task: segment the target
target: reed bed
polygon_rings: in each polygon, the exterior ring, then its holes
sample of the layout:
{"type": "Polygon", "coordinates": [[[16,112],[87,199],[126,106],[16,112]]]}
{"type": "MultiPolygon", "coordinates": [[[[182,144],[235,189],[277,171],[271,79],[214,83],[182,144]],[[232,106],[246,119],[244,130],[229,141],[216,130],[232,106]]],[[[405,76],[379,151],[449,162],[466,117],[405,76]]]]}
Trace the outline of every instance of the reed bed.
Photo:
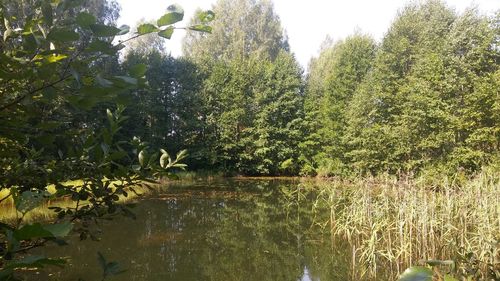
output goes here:
{"type": "Polygon", "coordinates": [[[423,260],[454,260],[456,264],[455,272],[461,276],[469,276],[474,280],[499,280],[494,275],[500,271],[499,265],[500,255],[499,249],[500,237],[500,175],[496,172],[485,171],[462,184],[456,184],[453,178],[444,178],[439,185],[428,185],[425,179],[398,180],[390,176],[361,179],[353,182],[335,181],[321,183],[322,196],[321,200],[329,206],[330,216],[328,224],[335,236],[347,239],[353,248],[353,271],[357,280],[375,278],[380,271],[394,279],[409,266],[421,264],[423,260]]]}

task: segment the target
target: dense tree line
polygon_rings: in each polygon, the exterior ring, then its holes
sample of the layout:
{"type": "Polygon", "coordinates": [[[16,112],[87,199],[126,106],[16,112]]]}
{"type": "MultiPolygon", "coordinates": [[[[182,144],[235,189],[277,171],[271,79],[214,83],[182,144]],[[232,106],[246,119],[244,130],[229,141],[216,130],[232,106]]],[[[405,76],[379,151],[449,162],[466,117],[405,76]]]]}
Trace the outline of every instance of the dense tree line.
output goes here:
{"type": "MultiPolygon", "coordinates": [[[[203,169],[251,175],[299,174],[300,169],[298,145],[302,139],[303,101],[303,89],[302,70],[288,48],[287,40],[280,22],[274,11],[272,3],[268,1],[252,1],[248,0],[228,1],[218,1],[214,9],[217,17],[212,24],[212,34],[189,33],[184,42],[186,57],[175,59],[156,50],[150,50],[139,55],[132,47],[124,61],[147,62],[150,66],[147,76],[150,86],[147,94],[139,95],[143,98],[134,109],[146,110],[131,120],[130,124],[140,124],[142,137],[157,144],[162,143],[173,150],[187,147],[190,157],[187,164],[194,169],[203,169]]],[[[198,23],[198,18],[193,18],[192,24],[198,23]]]]}
{"type": "MultiPolygon", "coordinates": [[[[500,141],[499,58],[499,16],[486,17],[473,8],[459,14],[439,1],[411,4],[402,9],[379,44],[368,35],[357,32],[343,40],[324,43],[319,57],[312,59],[306,77],[289,49],[285,33],[270,1],[247,0],[229,1],[221,0],[213,7],[219,17],[212,24],[213,34],[188,34],[184,42],[185,57],[178,59],[153,52],[140,58],[151,65],[147,76],[150,81],[152,93],[144,96],[137,108],[145,108],[141,125],[148,124],[142,135],[156,143],[161,139],[171,149],[188,148],[191,156],[189,163],[193,169],[204,169],[251,175],[343,175],[355,173],[411,173],[427,170],[454,172],[458,169],[474,171],[496,160],[500,141]],[[162,81],[162,87],[153,81],[162,81]]],[[[132,53],[125,60],[138,60],[132,53]]]]}
{"type": "MultiPolygon", "coordinates": [[[[14,94],[2,95],[2,127],[4,131],[0,149],[5,155],[16,154],[27,133],[33,135],[24,148],[43,149],[47,153],[67,155],[71,153],[65,142],[69,131],[74,136],[85,130],[98,130],[106,120],[105,110],[125,103],[123,127],[117,134],[124,138],[138,137],[152,148],[164,148],[171,154],[186,148],[189,152],[188,165],[193,170],[221,171],[230,174],[261,175],[318,175],[329,176],[368,173],[411,173],[427,170],[453,172],[459,169],[473,171],[498,160],[500,138],[499,63],[500,14],[488,17],[473,8],[459,14],[441,2],[433,0],[408,6],[401,10],[381,42],[377,42],[368,35],[357,32],[340,41],[326,40],[318,57],[312,59],[306,75],[290,50],[286,34],[270,0],[220,0],[213,6],[216,16],[207,33],[189,32],[184,40],[184,56],[176,59],[167,53],[162,37],[147,34],[129,42],[118,57],[115,49],[87,64],[72,63],[65,73],[80,79],[66,88],[48,87],[29,102],[34,104],[21,118],[12,118],[14,112],[25,105],[16,103],[28,80],[5,79],[2,83],[14,94]],[[117,90],[100,90],[130,74],[130,68],[143,64],[148,66],[132,88],[126,82],[117,90]],[[85,90],[77,94],[72,90],[83,85],[85,90]],[[58,91],[69,93],[53,99],[58,91]],[[84,77],[77,76],[78,72],[90,74],[84,77]]],[[[82,12],[97,14],[96,23],[113,25],[119,10],[114,1],[86,1],[84,6],[57,8],[50,24],[66,26],[74,23],[67,18],[82,12]]],[[[82,27],[78,41],[56,43],[63,47],[75,44],[82,50],[91,46],[96,53],[101,48],[111,46],[111,39],[103,37],[93,42],[91,29],[82,27]]],[[[4,38],[0,48],[14,48],[18,41],[6,39],[22,18],[12,14],[8,18],[13,20],[0,28],[4,38]]],[[[53,80],[64,66],[58,62],[44,65],[44,71],[37,78],[53,80]]],[[[21,8],[18,1],[7,1],[2,5],[10,12],[30,14],[29,0],[21,8]]],[[[145,34],[155,29],[153,22],[138,25],[145,34]]],[[[191,18],[192,25],[206,24],[206,15],[191,18]]],[[[26,39],[21,47],[27,52],[34,48],[33,42],[26,39]]],[[[92,50],[77,55],[92,57],[92,50]]]]}

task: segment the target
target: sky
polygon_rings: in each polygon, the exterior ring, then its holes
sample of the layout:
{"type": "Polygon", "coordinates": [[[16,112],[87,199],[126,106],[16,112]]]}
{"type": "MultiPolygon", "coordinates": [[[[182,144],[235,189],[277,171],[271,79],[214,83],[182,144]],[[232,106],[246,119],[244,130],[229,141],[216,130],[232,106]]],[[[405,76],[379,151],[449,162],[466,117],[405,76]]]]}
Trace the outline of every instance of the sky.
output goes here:
{"type": "MultiPolygon", "coordinates": [[[[381,40],[400,9],[410,2],[409,0],[310,0],[306,1],[288,0],[274,0],[275,9],[280,18],[288,36],[291,49],[302,66],[306,68],[311,58],[318,55],[321,44],[328,34],[333,40],[340,40],[357,30],[372,35],[377,41],[381,40]]],[[[142,19],[149,20],[155,20],[162,16],[169,4],[177,3],[185,9],[185,23],[189,20],[198,7],[205,10],[210,9],[217,0],[117,0],[122,8],[118,25],[125,24],[132,26],[142,19]]],[[[483,14],[491,14],[496,10],[500,9],[500,0],[447,0],[448,5],[460,12],[475,4],[483,14]]],[[[181,47],[184,31],[176,30],[172,38],[167,44],[167,49],[174,57],[182,54],[181,47]]]]}

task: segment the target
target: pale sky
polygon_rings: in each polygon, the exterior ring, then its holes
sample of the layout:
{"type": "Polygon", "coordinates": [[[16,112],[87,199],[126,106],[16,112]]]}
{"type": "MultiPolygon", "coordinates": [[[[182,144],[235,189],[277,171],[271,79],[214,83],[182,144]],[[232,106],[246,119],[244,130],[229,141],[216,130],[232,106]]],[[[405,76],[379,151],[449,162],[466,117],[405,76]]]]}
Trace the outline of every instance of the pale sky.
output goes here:
{"type": "MultiPolygon", "coordinates": [[[[288,35],[291,49],[302,66],[306,68],[311,57],[317,56],[321,44],[328,35],[335,40],[341,39],[351,34],[357,29],[365,33],[371,34],[376,40],[381,40],[397,13],[410,0],[310,0],[306,1],[286,0],[274,0],[275,9],[288,35]]],[[[210,9],[217,0],[118,0],[122,8],[119,24],[135,25],[140,19],[155,20],[162,16],[169,4],[176,3],[182,6],[185,11],[185,21],[176,25],[180,26],[191,18],[197,7],[204,9],[210,9]]],[[[477,5],[482,13],[490,14],[500,8],[500,0],[447,0],[446,3],[460,12],[472,5],[477,5]]],[[[182,55],[181,42],[185,32],[177,29],[172,38],[167,44],[167,49],[174,56],[182,55]]]]}

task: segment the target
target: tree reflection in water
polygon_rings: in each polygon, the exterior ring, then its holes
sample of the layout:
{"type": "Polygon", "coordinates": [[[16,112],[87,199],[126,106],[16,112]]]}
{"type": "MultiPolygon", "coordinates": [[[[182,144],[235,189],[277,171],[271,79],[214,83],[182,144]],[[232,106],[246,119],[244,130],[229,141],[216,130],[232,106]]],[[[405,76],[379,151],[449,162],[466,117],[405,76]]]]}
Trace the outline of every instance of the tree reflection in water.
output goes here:
{"type": "Polygon", "coordinates": [[[121,280],[265,280],[281,281],[300,280],[304,281],[349,280],[349,247],[338,243],[334,246],[329,235],[324,234],[314,221],[326,220],[322,211],[312,207],[316,192],[299,188],[299,183],[294,181],[262,180],[227,180],[209,184],[194,184],[179,186],[171,186],[160,192],[141,201],[135,211],[138,220],[117,218],[102,225],[101,241],[75,241],[64,248],[49,248],[47,254],[57,255],[62,249],[71,259],[70,265],[51,277],[44,277],[50,280],[76,280],[81,277],[86,280],[96,280],[99,276],[99,267],[96,260],[96,251],[101,251],[108,259],[117,261],[128,270],[114,279],[121,280]]]}

